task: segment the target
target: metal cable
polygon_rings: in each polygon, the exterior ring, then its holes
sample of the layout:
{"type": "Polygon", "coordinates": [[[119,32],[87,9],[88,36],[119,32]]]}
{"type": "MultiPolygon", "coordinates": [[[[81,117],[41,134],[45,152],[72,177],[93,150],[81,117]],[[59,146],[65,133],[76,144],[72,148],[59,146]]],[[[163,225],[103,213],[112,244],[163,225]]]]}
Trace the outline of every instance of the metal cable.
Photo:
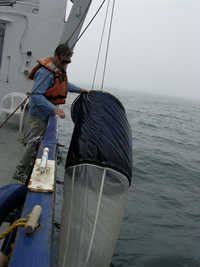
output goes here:
{"type": "Polygon", "coordinates": [[[95,70],[93,78],[92,89],[90,90],[93,90],[96,76],[96,74],[99,62],[100,54],[102,46],[103,38],[104,35],[106,22],[107,18],[108,12],[110,1],[108,1],[108,3],[105,17],[104,22],[103,28],[102,31],[101,39],[99,49],[96,63],[95,70]]]}
{"type": "Polygon", "coordinates": [[[110,40],[111,33],[111,29],[113,17],[114,10],[115,0],[113,0],[112,12],[111,17],[109,32],[107,45],[106,54],[104,66],[103,76],[102,81],[101,90],[103,90],[104,79],[105,77],[105,73],[107,61],[108,52],[110,40]]]}

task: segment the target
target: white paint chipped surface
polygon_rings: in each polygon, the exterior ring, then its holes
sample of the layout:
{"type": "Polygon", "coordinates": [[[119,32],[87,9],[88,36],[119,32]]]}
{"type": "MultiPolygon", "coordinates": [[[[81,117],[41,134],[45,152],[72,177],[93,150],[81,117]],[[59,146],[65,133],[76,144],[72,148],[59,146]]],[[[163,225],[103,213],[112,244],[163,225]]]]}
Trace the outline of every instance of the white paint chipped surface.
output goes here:
{"type": "Polygon", "coordinates": [[[53,160],[48,160],[47,163],[47,167],[44,173],[41,173],[40,171],[40,167],[41,159],[36,159],[32,174],[28,185],[28,189],[29,191],[42,192],[49,193],[53,192],[54,188],[54,184],[55,168],[55,161],[53,160]]]}

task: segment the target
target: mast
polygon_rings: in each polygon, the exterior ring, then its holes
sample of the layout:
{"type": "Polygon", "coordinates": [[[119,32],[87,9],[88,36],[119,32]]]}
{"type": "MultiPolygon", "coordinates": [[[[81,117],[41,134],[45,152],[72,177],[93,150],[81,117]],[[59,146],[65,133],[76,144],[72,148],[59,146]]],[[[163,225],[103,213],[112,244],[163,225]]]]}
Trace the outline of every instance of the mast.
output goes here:
{"type": "Polygon", "coordinates": [[[71,2],[73,2],[73,5],[64,28],[62,35],[60,39],[60,43],[63,43],[68,42],[69,47],[73,47],[79,35],[84,22],[92,0],[75,0],[71,2]]]}

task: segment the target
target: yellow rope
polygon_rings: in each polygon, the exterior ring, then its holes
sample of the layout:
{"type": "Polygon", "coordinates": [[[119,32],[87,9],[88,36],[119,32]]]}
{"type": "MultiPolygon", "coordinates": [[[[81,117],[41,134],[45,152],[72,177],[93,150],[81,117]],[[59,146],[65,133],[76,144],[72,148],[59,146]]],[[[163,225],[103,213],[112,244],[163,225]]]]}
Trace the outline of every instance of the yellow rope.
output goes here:
{"type": "MultiPolygon", "coordinates": [[[[16,221],[6,230],[1,234],[0,235],[0,240],[2,239],[7,235],[15,228],[20,226],[23,227],[25,226],[28,219],[32,214],[28,214],[24,220],[23,218],[16,221]]],[[[37,223],[36,226],[37,228],[39,225],[39,223],[37,223]]]]}

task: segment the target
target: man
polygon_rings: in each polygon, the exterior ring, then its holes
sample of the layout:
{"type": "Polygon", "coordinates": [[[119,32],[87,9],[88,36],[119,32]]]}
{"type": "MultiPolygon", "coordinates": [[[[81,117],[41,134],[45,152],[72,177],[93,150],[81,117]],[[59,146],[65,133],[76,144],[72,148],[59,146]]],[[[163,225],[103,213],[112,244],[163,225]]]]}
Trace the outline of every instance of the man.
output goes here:
{"type": "Polygon", "coordinates": [[[27,177],[26,172],[36,154],[36,143],[34,139],[40,136],[44,136],[46,130],[48,119],[50,114],[58,114],[61,118],[65,118],[65,112],[56,105],[60,104],[64,104],[68,91],[77,93],[88,92],[88,90],[78,87],[68,82],[66,71],[67,64],[71,63],[71,58],[73,53],[66,44],[60,44],[56,49],[54,53],[54,57],[41,58],[37,60],[39,64],[34,67],[29,76],[30,79],[34,79],[34,84],[31,92],[30,111],[30,137],[22,157],[19,163],[16,168],[13,178],[20,181],[25,182],[27,177]]]}

